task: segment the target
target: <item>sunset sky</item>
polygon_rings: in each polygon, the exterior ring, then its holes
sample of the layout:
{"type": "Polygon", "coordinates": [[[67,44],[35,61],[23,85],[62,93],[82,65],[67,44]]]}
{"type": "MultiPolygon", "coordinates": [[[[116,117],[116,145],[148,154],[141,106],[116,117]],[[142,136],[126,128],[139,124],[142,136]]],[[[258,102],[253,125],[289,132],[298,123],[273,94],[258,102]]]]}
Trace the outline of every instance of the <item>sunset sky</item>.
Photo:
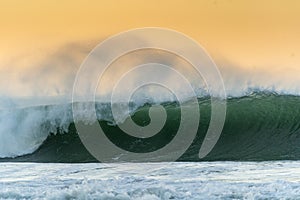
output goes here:
{"type": "MultiPolygon", "coordinates": [[[[229,0],[205,0],[201,1],[195,0],[186,1],[182,0],[166,0],[162,1],[156,0],[149,1],[133,0],[93,0],[89,1],[79,0],[64,0],[60,1],[52,0],[29,0],[25,1],[13,0],[1,0],[0,5],[0,54],[1,90],[9,92],[16,89],[2,86],[8,81],[13,82],[23,76],[25,72],[20,70],[29,68],[39,61],[39,57],[46,58],[55,64],[57,58],[55,52],[71,44],[91,44],[90,49],[99,42],[112,35],[131,29],[145,27],[160,27],[173,29],[183,33],[195,39],[206,49],[221,68],[224,62],[233,64],[239,68],[250,70],[260,70],[277,72],[277,80],[281,79],[283,69],[291,72],[285,79],[296,79],[300,71],[300,0],[255,0],[251,1],[229,0]],[[8,69],[14,67],[14,71],[8,69]]],[[[79,65],[86,55],[82,55],[75,65],[79,65]]],[[[18,84],[18,91],[25,90],[22,84],[18,84]]],[[[56,66],[55,70],[61,71],[66,67],[56,66]]],[[[26,76],[27,79],[35,79],[37,75],[26,76]]],[[[266,73],[261,79],[274,75],[266,73]]],[[[239,75],[230,73],[231,78],[239,75]]],[[[57,71],[55,71],[53,77],[57,76],[57,71]]],[[[33,87],[30,84],[27,88],[33,87]]],[[[68,50],[73,51],[68,46],[68,50]]],[[[65,70],[65,74],[70,73],[65,70]]]]}
{"type": "Polygon", "coordinates": [[[273,0],[240,1],[236,0],[212,1],[206,0],[202,1],[164,0],[142,1],[138,0],[100,1],[68,0],[58,1],[46,0],[42,1],[38,0],[21,1],[17,0],[1,0],[0,5],[0,45],[1,60],[10,59],[15,56],[33,53],[42,49],[54,48],[65,43],[81,42],[104,39],[109,36],[129,29],[150,26],[171,28],[184,33],[194,38],[212,54],[239,64],[246,67],[265,65],[295,65],[300,63],[300,1],[294,0],[285,1],[273,0]]]}

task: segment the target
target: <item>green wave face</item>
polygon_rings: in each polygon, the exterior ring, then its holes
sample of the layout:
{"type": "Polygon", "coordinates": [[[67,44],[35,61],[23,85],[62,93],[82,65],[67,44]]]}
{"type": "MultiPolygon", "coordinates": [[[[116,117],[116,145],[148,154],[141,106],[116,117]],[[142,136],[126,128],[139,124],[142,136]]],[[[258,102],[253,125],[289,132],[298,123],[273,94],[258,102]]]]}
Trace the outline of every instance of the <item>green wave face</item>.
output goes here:
{"type": "MultiPolygon", "coordinates": [[[[227,100],[227,116],[221,136],[213,150],[203,159],[198,158],[199,149],[206,134],[210,120],[210,114],[211,108],[209,99],[199,99],[200,114],[201,118],[199,124],[197,135],[192,144],[188,149],[177,161],[203,161],[232,160],[246,161],[253,160],[257,161],[272,160],[300,160],[300,97],[294,96],[283,96],[271,94],[255,94],[255,95],[238,98],[232,98],[227,100]]],[[[1,161],[55,162],[98,162],[85,148],[80,140],[75,128],[74,123],[71,123],[67,132],[55,135],[51,133],[38,150],[37,149],[34,153],[14,158],[2,158],[1,161]]],[[[128,135],[120,130],[117,125],[112,125],[106,121],[100,120],[99,122],[107,137],[117,146],[130,152],[143,153],[154,151],[159,149],[171,142],[175,135],[179,126],[181,117],[180,106],[176,103],[164,103],[163,105],[167,112],[167,120],[162,130],[157,134],[149,138],[142,139],[128,135]]],[[[132,115],[132,119],[140,126],[144,126],[150,123],[148,112],[151,105],[147,104],[140,108],[132,115]]]]}

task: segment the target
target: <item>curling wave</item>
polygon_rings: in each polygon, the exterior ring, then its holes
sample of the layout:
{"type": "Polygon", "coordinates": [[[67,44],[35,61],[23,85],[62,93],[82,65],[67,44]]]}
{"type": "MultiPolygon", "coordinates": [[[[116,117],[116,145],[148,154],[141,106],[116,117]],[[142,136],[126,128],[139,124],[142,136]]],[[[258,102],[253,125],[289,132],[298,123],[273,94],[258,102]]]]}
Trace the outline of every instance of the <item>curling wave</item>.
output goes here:
{"type": "MultiPolygon", "coordinates": [[[[223,131],[218,142],[212,151],[203,160],[300,160],[300,96],[294,96],[259,92],[236,98],[229,98],[227,102],[227,115],[223,131]]],[[[97,160],[92,157],[82,144],[76,131],[73,120],[71,104],[65,104],[1,110],[0,115],[0,153],[1,161],[70,162],[94,162],[97,160]]],[[[165,107],[168,117],[163,129],[157,134],[149,138],[136,138],[123,133],[116,125],[130,115],[139,126],[146,126],[150,121],[148,114],[151,104],[148,103],[141,105],[130,104],[130,113],[124,113],[117,123],[113,117],[108,103],[97,103],[96,108],[98,120],[107,137],[116,145],[131,152],[148,152],[156,150],[169,143],[176,134],[180,121],[180,105],[175,102],[160,103],[165,107]]],[[[181,156],[180,161],[201,161],[198,157],[198,153],[210,121],[210,98],[198,98],[201,116],[198,133],[193,143],[185,153],[181,156]]],[[[90,121],[83,105],[82,110],[83,120],[90,121]]]]}

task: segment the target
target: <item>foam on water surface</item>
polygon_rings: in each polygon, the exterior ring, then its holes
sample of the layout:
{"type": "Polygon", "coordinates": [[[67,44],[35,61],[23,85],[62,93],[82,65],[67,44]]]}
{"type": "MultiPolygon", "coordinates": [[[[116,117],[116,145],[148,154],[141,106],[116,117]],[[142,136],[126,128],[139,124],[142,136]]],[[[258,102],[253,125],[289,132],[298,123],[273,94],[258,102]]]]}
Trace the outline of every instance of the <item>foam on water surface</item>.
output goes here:
{"type": "Polygon", "coordinates": [[[191,163],[148,163],[98,164],[94,163],[86,164],[54,164],[14,163],[3,163],[0,167],[0,198],[3,199],[294,199],[299,197],[300,189],[300,161],[280,161],[278,162],[213,162],[191,163]]]}

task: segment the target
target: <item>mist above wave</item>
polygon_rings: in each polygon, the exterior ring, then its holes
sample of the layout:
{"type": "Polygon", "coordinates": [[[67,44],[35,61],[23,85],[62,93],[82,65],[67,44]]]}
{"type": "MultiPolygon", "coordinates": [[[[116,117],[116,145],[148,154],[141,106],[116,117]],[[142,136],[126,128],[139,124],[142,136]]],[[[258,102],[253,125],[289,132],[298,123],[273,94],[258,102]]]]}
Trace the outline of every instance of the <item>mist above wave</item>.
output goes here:
{"type": "MultiPolygon", "coordinates": [[[[98,44],[99,40],[89,42],[75,42],[57,48],[57,50],[44,50],[43,54],[36,52],[32,54],[25,54],[9,61],[0,64],[0,108],[16,107],[24,107],[36,105],[46,105],[59,103],[68,103],[72,101],[73,84],[77,73],[82,62],[92,49],[98,44]]],[[[300,71],[299,67],[290,65],[270,66],[265,65],[261,66],[244,66],[222,58],[222,56],[214,55],[213,59],[217,65],[223,79],[225,91],[228,97],[239,97],[248,95],[254,92],[267,92],[288,95],[300,95],[300,79],[299,75],[300,71]]],[[[205,83],[205,78],[198,74],[189,63],[173,55],[164,52],[146,50],[128,54],[119,58],[114,64],[112,64],[101,82],[101,88],[95,94],[100,97],[98,100],[104,102],[110,102],[110,95],[114,85],[122,75],[130,70],[135,64],[153,62],[168,64],[187,79],[190,83],[198,97],[208,96],[209,95],[216,96],[219,94],[210,94],[205,83]]],[[[144,101],[145,99],[153,101],[170,101],[174,100],[174,96],[167,94],[166,90],[161,90],[157,88],[150,87],[142,89],[133,101],[144,101]]],[[[161,80],[166,80],[184,94],[186,89],[170,74],[157,74],[146,74],[149,76],[160,76],[161,80]]],[[[138,82],[141,74],[132,74],[131,79],[120,91],[127,93],[130,86],[134,83],[138,82]]]]}

